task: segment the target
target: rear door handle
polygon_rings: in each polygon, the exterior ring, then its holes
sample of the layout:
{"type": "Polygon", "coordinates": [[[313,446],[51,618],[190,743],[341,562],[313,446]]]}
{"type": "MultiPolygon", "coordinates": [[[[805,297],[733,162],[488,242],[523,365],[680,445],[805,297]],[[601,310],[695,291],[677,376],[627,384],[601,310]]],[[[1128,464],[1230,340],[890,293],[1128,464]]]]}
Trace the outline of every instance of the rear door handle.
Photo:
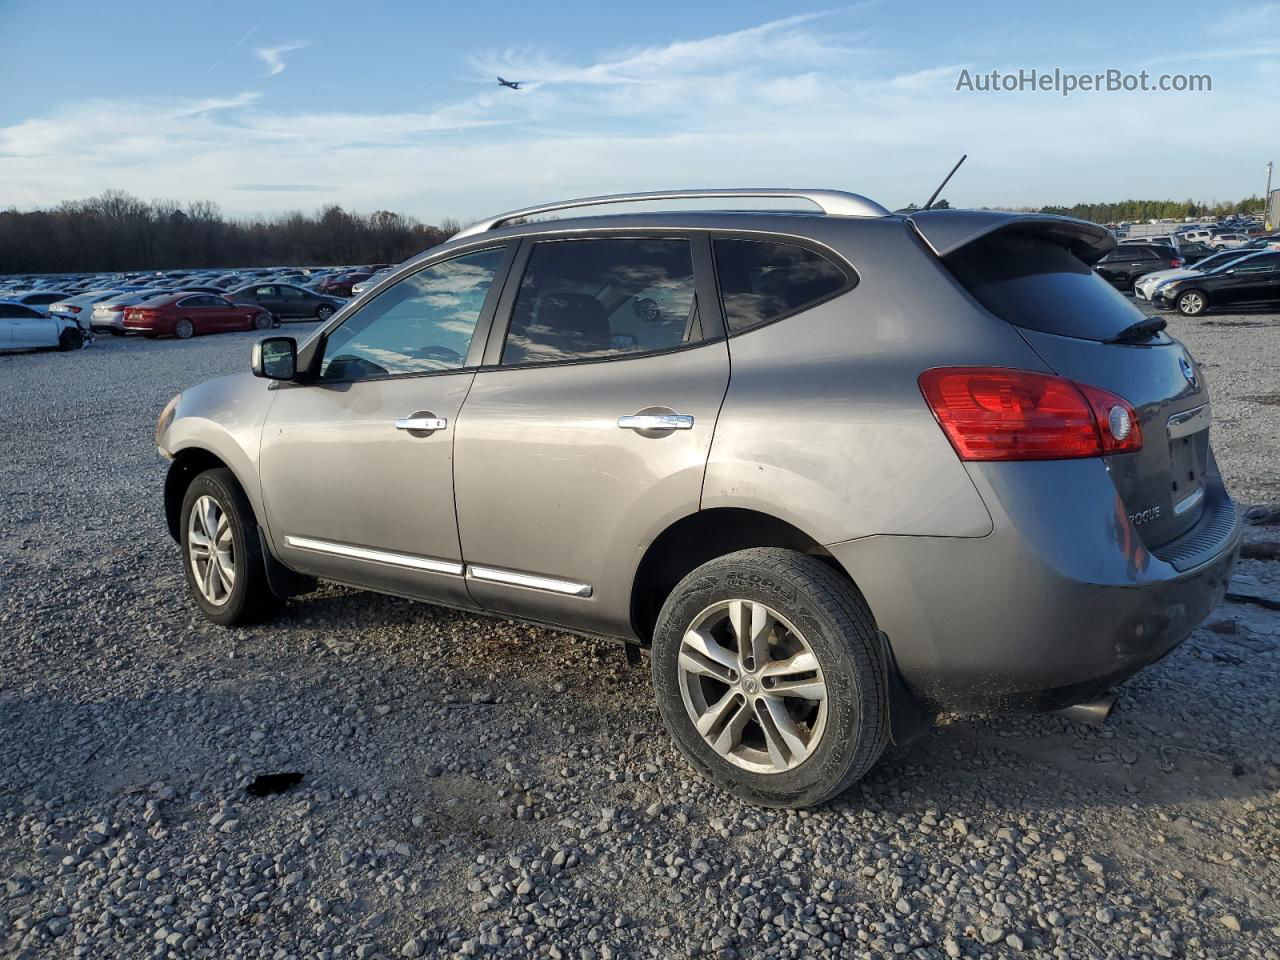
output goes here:
{"type": "Polygon", "coordinates": [[[683,430],[692,429],[695,421],[693,416],[674,414],[642,414],[618,417],[617,426],[622,429],[645,430],[683,430]]]}
{"type": "Polygon", "coordinates": [[[410,431],[436,431],[446,429],[448,421],[444,418],[425,416],[411,416],[397,419],[394,424],[396,429],[410,431]]]}

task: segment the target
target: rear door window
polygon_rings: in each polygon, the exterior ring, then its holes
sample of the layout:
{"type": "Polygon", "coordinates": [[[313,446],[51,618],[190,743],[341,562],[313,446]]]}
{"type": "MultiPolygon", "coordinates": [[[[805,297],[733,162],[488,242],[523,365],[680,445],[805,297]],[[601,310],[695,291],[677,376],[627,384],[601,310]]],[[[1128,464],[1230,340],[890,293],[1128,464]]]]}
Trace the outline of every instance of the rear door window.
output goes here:
{"type": "Polygon", "coordinates": [[[676,348],[703,339],[696,295],[692,248],[689,240],[658,238],[602,238],[540,241],[533,246],[519,289],[501,359],[503,366],[600,359],[676,348]]]}
{"type": "Polygon", "coordinates": [[[716,270],[726,322],[731,334],[777,320],[823,301],[852,287],[856,280],[834,261],[810,249],[789,243],[717,237],[713,242],[716,270]]]}
{"type": "Polygon", "coordinates": [[[961,284],[989,312],[1015,326],[1053,334],[1100,341],[1109,340],[1145,316],[1090,267],[1064,247],[1033,233],[1005,231],[986,235],[943,258],[943,264],[961,284]]]}

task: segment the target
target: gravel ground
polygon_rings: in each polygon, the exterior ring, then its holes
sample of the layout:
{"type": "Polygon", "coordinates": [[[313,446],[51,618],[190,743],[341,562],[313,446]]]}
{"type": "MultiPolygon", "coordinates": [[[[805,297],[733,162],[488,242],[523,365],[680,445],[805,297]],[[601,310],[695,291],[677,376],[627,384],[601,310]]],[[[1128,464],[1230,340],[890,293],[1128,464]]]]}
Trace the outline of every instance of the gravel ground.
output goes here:
{"type": "MultiPolygon", "coordinates": [[[[945,717],[928,737],[888,755],[868,779],[828,807],[796,813],[750,809],[695,779],[660,729],[644,670],[627,667],[618,646],[334,587],[295,600],[276,623],[230,631],[204,623],[184,594],[177,549],[164,530],[151,428],[161,405],[185,385],[246,367],[251,334],[181,341],[101,340],[83,353],[0,356],[0,636],[0,955],[7,957],[543,957],[580,959],[622,957],[1280,957],[1280,612],[1258,603],[1227,603],[1178,652],[1126,685],[1114,716],[1099,730],[1052,717],[945,717]],[[301,771],[305,780],[285,795],[254,798],[244,788],[259,773],[301,771]]],[[[1278,502],[1280,316],[1213,317],[1171,324],[1205,363],[1215,396],[1215,441],[1223,470],[1242,503],[1278,502]]],[[[1280,599],[1280,563],[1243,560],[1235,591],[1280,599]]]]}

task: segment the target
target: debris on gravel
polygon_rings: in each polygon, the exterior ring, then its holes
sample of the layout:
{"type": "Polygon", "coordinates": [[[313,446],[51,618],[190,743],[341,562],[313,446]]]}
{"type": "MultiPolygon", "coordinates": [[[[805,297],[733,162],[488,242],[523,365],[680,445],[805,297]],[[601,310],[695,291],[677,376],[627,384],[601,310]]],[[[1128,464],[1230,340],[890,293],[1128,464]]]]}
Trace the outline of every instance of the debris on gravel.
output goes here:
{"type": "MultiPolygon", "coordinates": [[[[0,482],[0,957],[252,958],[545,957],[567,960],[706,958],[1280,958],[1280,612],[1258,604],[1227,602],[1174,654],[1124,685],[1117,709],[1101,729],[1045,716],[944,717],[924,739],[888,754],[868,778],[831,804],[805,812],[750,808],[714,790],[680,760],[657,719],[645,670],[628,667],[620,647],[510,621],[492,620],[329,585],[296,600],[271,624],[229,631],[204,621],[186,596],[177,550],[164,526],[152,423],[169,397],[199,380],[246,369],[252,335],[221,335],[184,341],[105,340],[74,354],[0,355],[4,446],[0,482]],[[306,771],[286,792],[250,789],[268,775],[306,771]]],[[[1280,359],[1280,321],[1239,329],[1174,318],[1170,327],[1200,357],[1213,387],[1216,448],[1226,479],[1242,503],[1280,503],[1275,413],[1244,398],[1272,392],[1280,359]]],[[[1242,559],[1232,589],[1280,596],[1280,563],[1242,559]]]]}

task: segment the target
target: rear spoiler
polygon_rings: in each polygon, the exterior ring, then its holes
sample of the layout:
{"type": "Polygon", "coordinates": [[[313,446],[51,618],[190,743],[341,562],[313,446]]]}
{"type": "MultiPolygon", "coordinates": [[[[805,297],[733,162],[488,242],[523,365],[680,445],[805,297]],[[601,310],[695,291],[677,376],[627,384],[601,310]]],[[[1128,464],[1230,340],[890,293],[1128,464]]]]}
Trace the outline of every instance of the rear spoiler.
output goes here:
{"type": "Polygon", "coordinates": [[[1043,214],[1024,214],[976,210],[931,210],[912,213],[907,220],[929,247],[940,257],[944,257],[984,237],[999,232],[1030,234],[1049,240],[1069,250],[1086,264],[1094,264],[1117,246],[1117,241],[1109,231],[1097,224],[1072,218],[1043,214]]]}

